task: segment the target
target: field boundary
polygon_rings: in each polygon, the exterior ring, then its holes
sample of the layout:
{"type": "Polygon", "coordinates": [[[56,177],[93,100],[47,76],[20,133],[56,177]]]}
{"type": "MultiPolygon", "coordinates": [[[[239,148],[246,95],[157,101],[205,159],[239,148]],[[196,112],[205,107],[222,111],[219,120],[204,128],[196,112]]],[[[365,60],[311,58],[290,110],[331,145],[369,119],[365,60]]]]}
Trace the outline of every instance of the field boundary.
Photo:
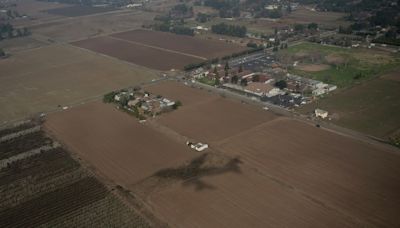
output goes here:
{"type": "Polygon", "coordinates": [[[182,52],[172,50],[155,46],[150,45],[138,42],[132,41],[127,40],[115,37],[111,35],[110,36],[106,36],[112,39],[128,43],[140,46],[142,46],[159,50],[172,53],[183,55],[190,57],[196,58],[204,60],[207,60],[207,58],[200,56],[190,54],[182,52]]]}

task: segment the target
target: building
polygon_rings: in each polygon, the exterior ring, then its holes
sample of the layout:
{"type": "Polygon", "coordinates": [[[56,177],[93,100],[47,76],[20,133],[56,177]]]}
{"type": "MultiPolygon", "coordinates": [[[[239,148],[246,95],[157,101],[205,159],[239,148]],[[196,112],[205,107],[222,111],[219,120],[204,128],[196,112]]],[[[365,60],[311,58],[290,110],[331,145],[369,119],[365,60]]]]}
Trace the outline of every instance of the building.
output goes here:
{"type": "Polygon", "coordinates": [[[319,109],[315,109],[315,115],[316,117],[320,117],[320,118],[324,119],[328,117],[328,111],[323,110],[319,109]]]}
{"type": "Polygon", "coordinates": [[[281,90],[278,88],[274,87],[271,85],[267,83],[253,82],[254,83],[249,83],[244,89],[244,91],[261,97],[264,96],[270,97],[273,96],[280,94],[281,90]]]}

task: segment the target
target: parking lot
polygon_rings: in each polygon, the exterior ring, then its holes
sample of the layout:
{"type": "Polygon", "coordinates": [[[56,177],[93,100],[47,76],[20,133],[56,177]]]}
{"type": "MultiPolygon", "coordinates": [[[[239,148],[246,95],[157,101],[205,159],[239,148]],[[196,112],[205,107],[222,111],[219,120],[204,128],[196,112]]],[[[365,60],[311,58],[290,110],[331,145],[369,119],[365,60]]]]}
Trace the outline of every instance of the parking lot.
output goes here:
{"type": "Polygon", "coordinates": [[[234,60],[229,61],[229,65],[232,67],[239,67],[241,64],[245,70],[248,70],[254,72],[263,72],[265,68],[270,67],[271,64],[275,62],[275,58],[272,53],[267,53],[263,51],[264,52],[258,52],[254,54],[248,55],[238,58],[232,59],[234,60]]]}
{"type": "Polygon", "coordinates": [[[283,95],[279,95],[271,97],[266,97],[268,96],[262,97],[261,96],[261,101],[269,103],[285,108],[291,108],[296,107],[301,105],[304,100],[305,102],[305,98],[301,96],[294,96],[289,94],[285,94],[283,95]]]}

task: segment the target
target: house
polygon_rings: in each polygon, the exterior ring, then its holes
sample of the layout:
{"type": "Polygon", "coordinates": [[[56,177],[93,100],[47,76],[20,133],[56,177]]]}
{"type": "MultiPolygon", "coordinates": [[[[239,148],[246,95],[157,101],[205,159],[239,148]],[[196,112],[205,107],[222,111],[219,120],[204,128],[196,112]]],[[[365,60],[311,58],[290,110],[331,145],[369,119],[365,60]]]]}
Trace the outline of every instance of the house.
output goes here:
{"type": "Polygon", "coordinates": [[[324,119],[328,117],[328,112],[324,110],[319,109],[315,109],[315,115],[316,117],[320,117],[320,118],[324,119]]]}
{"type": "Polygon", "coordinates": [[[244,91],[258,96],[264,96],[271,97],[280,94],[281,90],[278,88],[276,88],[271,85],[267,83],[255,82],[251,83],[249,83],[244,89],[244,91]]]}
{"type": "Polygon", "coordinates": [[[166,107],[170,107],[176,104],[175,103],[174,101],[171,101],[165,98],[163,98],[160,102],[160,107],[162,108],[166,107]]]}
{"type": "Polygon", "coordinates": [[[247,79],[247,81],[251,81],[252,77],[255,73],[251,72],[253,71],[248,70],[244,70],[244,71],[238,73],[237,76],[241,79],[247,79]]]}
{"type": "Polygon", "coordinates": [[[322,88],[318,88],[314,90],[313,89],[312,93],[314,96],[318,96],[322,95],[326,93],[326,89],[322,88]]]}
{"type": "Polygon", "coordinates": [[[274,80],[272,78],[269,74],[263,73],[265,74],[261,74],[253,75],[253,81],[256,82],[265,83],[269,83],[274,80]],[[256,79],[258,80],[255,80],[256,79]]]}
{"type": "Polygon", "coordinates": [[[134,100],[130,100],[127,105],[131,107],[132,107],[139,103],[140,101],[140,99],[136,99],[134,100]]]}

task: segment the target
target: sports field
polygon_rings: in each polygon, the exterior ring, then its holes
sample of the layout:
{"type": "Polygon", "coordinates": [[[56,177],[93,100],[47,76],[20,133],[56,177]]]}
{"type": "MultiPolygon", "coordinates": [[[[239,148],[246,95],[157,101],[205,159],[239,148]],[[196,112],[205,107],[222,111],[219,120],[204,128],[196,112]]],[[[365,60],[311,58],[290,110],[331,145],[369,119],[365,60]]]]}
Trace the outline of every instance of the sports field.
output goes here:
{"type": "Polygon", "coordinates": [[[343,88],[377,76],[385,72],[395,69],[400,63],[400,58],[398,54],[378,50],[361,48],[345,48],[322,45],[314,43],[301,43],[301,44],[293,46],[279,53],[280,60],[289,65],[298,60],[300,66],[289,69],[291,73],[300,75],[333,84],[343,88]]]}

